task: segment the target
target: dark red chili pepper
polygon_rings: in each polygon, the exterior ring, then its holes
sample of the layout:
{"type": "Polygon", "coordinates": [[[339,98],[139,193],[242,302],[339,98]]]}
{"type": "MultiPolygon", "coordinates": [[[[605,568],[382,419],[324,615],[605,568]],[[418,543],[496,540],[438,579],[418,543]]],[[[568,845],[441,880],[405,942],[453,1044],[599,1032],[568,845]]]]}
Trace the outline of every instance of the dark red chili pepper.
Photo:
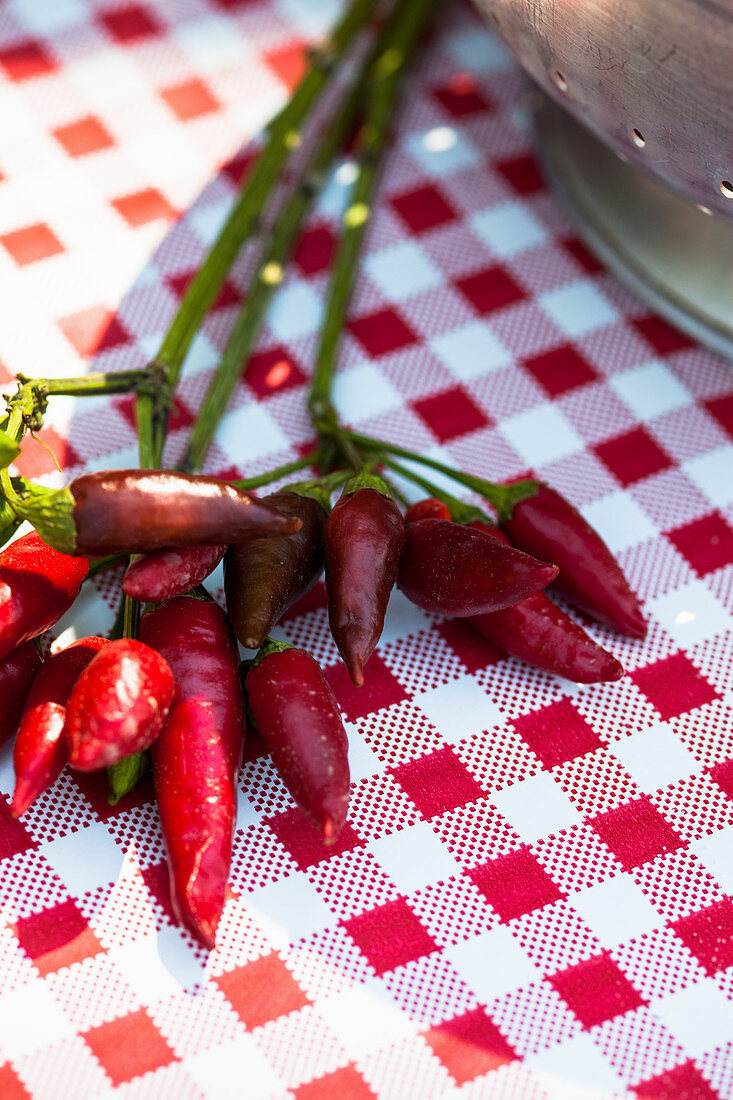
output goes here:
{"type": "Polygon", "coordinates": [[[159,602],[185,593],[199,584],[213,571],[222,559],[226,550],[226,545],[198,545],[146,552],[136,557],[126,570],[122,582],[122,589],[129,597],[145,602],[159,602]]]}
{"type": "Polygon", "coordinates": [[[569,602],[599,621],[623,633],[636,638],[645,638],[647,627],[639,603],[617,561],[599,535],[573,506],[553,489],[541,483],[535,496],[524,499],[514,506],[512,517],[502,524],[514,543],[529,553],[555,561],[561,570],[555,586],[569,602]]]}
{"type": "Polygon", "coordinates": [[[50,628],[72,605],[88,572],[88,563],[85,558],[68,556],[47,546],[36,533],[32,532],[18,539],[0,552],[0,661],[24,642],[38,636],[50,628]]]}
{"type": "Polygon", "coordinates": [[[445,502],[434,497],[429,497],[416,502],[409,506],[405,515],[405,523],[408,524],[422,519],[426,519],[430,518],[448,520],[452,518],[450,509],[445,502]]]}
{"type": "Polygon", "coordinates": [[[0,745],[10,739],[17,730],[25,702],[35,677],[43,662],[35,641],[28,641],[15,648],[0,664],[0,745]]]}
{"type": "Polygon", "coordinates": [[[294,800],[321,833],[327,845],[334,842],[346,818],[349,794],[348,742],[336,699],[317,662],[305,651],[274,642],[265,645],[263,654],[247,673],[245,683],[248,706],[277,769],[294,800]]]}
{"type": "Polygon", "coordinates": [[[169,662],[179,687],[166,725],[152,749],[154,786],[168,855],[173,905],[179,920],[205,945],[213,948],[216,929],[225,901],[237,806],[237,783],[244,733],[244,703],[238,673],[238,649],[226,616],[217,603],[190,597],[179,597],[143,614],[139,635],[169,662]]]}
{"type": "Polygon", "coordinates": [[[330,629],[354,684],[361,687],[365,678],[363,670],[381,635],[389,597],[395,582],[399,560],[405,543],[405,524],[399,508],[389,495],[388,487],[381,479],[368,475],[355,478],[346,484],[343,494],[331,512],[324,526],[323,540],[330,629]]]}
{"type": "Polygon", "coordinates": [[[498,610],[515,604],[543,588],[556,577],[557,566],[539,561],[499,541],[483,531],[442,519],[423,519],[407,525],[405,550],[399,565],[398,584],[407,597],[418,606],[430,612],[457,617],[466,617],[498,610]]]}
{"type": "Polygon", "coordinates": [[[300,529],[298,520],[283,515],[230,483],[201,475],[194,476],[172,471],[119,469],[82,475],[66,488],[43,497],[45,512],[37,516],[39,493],[27,504],[26,512],[46,539],[63,550],[94,556],[112,553],[135,553],[171,547],[233,543],[256,537],[288,534],[300,529]]]}
{"type": "Polygon", "coordinates": [[[246,648],[259,649],[272,628],[289,608],[316,583],[323,566],[321,534],[326,519],[328,499],[325,493],[322,504],[316,496],[304,495],[286,489],[263,498],[280,511],[301,521],[302,528],[293,535],[264,539],[255,539],[229,548],[224,560],[224,583],[228,614],[237,638],[246,648]]]}
{"type": "Polygon", "coordinates": [[[57,779],[68,758],[68,747],[63,733],[69,696],[80,674],[102,648],[110,644],[108,639],[94,636],[82,639],[48,657],[34,680],[26,701],[14,746],[15,787],[11,807],[12,814],[16,817],[22,815],[35,799],[57,779]]]}
{"type": "MultiPolygon", "coordinates": [[[[596,643],[585,631],[559,608],[541,591],[512,606],[492,613],[471,617],[468,621],[497,648],[534,666],[578,683],[590,683],[616,681],[624,675],[624,669],[615,657],[596,643]]],[[[475,520],[472,526],[507,544],[510,540],[499,528],[475,520]]]]}
{"type": "Polygon", "coordinates": [[[153,649],[134,639],[119,639],[104,647],[83,670],[76,681],[68,701],[65,730],[71,766],[82,771],[92,771],[111,766],[127,756],[148,748],[159,734],[170,709],[175,689],[173,674],[166,661],[153,649]]]}

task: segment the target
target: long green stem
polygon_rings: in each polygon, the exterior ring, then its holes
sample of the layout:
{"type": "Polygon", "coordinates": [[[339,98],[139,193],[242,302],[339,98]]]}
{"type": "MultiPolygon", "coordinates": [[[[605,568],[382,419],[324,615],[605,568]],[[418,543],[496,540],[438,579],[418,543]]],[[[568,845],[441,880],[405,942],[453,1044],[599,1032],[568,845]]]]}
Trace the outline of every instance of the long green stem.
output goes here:
{"type": "MultiPolygon", "coordinates": [[[[205,315],[220,289],[225,277],[246,239],[256,227],[273,185],[290,153],[301,142],[301,126],[313,103],[326,84],[337,62],[345,53],[371,14],[376,0],[354,0],[322,46],[311,51],[309,68],[287,103],[266,128],[267,141],[247,179],[239,197],[198,272],[187,288],[185,295],[155,357],[155,363],[164,368],[171,388],[175,387],[186,355],[205,315]]],[[[167,410],[158,409],[149,414],[155,429],[155,466],[161,463],[167,410]]]]}
{"type": "Polygon", "coordinates": [[[186,471],[198,470],[201,466],[219,422],[236,386],[242,367],[251,352],[273,294],[281,282],[298,233],[314,198],[322,188],[326,175],[345,139],[363,98],[366,80],[374,53],[363,64],[350,92],[329,124],[328,128],[280,217],[247,291],[245,303],[239,313],[220,362],[204,399],[179,468],[186,471]]]}
{"type": "Polygon", "coordinates": [[[415,43],[435,0],[410,0],[397,7],[382,48],[371,67],[368,95],[364,110],[364,120],[358,135],[356,153],[356,176],[348,207],[342,218],[342,232],[330,282],[309,397],[309,407],[317,430],[326,438],[334,436],[335,418],[332,401],[332,385],[337,351],[356,275],[358,259],[369,218],[380,164],[406,64],[415,43]]]}
{"type": "Polygon", "coordinates": [[[235,480],[230,483],[237,487],[248,491],[264,486],[310,466],[317,464],[318,459],[317,454],[313,453],[260,474],[249,478],[235,480]]]}
{"type": "Polygon", "coordinates": [[[536,495],[538,486],[536,481],[528,479],[508,484],[495,483],[453,468],[439,461],[397,445],[376,438],[353,432],[352,437],[358,446],[380,453],[399,456],[435,470],[480,495],[490,502],[498,513],[500,520],[510,517],[514,505],[523,499],[536,495]]]}

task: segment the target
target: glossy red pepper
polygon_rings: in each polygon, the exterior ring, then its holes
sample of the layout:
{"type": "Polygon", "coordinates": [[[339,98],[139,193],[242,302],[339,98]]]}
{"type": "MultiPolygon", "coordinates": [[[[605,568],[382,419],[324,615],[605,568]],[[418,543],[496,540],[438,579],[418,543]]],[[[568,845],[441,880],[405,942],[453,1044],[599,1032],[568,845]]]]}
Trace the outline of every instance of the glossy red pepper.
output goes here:
{"type": "Polygon", "coordinates": [[[15,774],[15,787],[11,807],[12,814],[17,817],[24,813],[34,800],[58,778],[68,758],[68,748],[63,733],[69,696],[80,674],[102,648],[110,644],[108,639],[94,636],[79,640],[49,657],[36,676],[26,701],[14,746],[13,755],[15,774]]]}
{"type": "Polygon", "coordinates": [[[179,687],[165,727],[152,749],[154,787],[168,856],[173,906],[179,920],[206,946],[214,947],[216,929],[225,901],[236,815],[237,785],[244,734],[244,704],[239,678],[237,645],[224,612],[215,602],[184,595],[143,614],[139,635],[168,661],[179,687]]]}
{"type": "Polygon", "coordinates": [[[575,508],[557,492],[545,484],[541,484],[536,495],[521,501],[514,506],[512,517],[502,525],[515,545],[536,556],[549,558],[557,563],[560,571],[556,586],[569,603],[601,622],[634,638],[645,638],[647,628],[639,602],[614,556],[598,534],[575,508]]]}
{"type": "MultiPolygon", "coordinates": [[[[624,675],[624,669],[615,657],[596,643],[590,636],[543,593],[539,592],[512,606],[493,613],[471,617],[467,620],[495,647],[536,667],[578,683],[590,683],[616,681],[624,675]]],[[[498,528],[477,521],[470,525],[505,543],[509,541],[506,535],[498,528]]]]}
{"type": "Polygon", "coordinates": [[[72,539],[75,552],[91,555],[114,553],[134,553],[180,546],[236,543],[250,538],[294,533],[300,522],[279,512],[229,483],[201,475],[194,476],[172,471],[120,469],[83,475],[70,484],[69,491],[73,506],[66,518],[66,537],[72,539]]]}
{"type": "Polygon", "coordinates": [[[126,570],[122,580],[122,589],[129,597],[145,602],[158,602],[184,594],[202,582],[216,567],[225,555],[226,545],[196,545],[147,552],[136,557],[126,570]]]}
{"type": "Polygon", "coordinates": [[[43,662],[35,641],[28,641],[15,648],[0,664],[0,745],[4,744],[16,733],[26,699],[36,676],[43,662]]]}
{"type": "Polygon", "coordinates": [[[466,617],[498,610],[515,604],[542,589],[557,576],[557,566],[537,560],[499,541],[483,531],[442,519],[422,519],[407,525],[405,550],[399,564],[398,585],[412,603],[430,612],[456,617],[466,617]]]}
{"type": "Polygon", "coordinates": [[[405,542],[405,524],[399,508],[389,495],[387,487],[381,479],[360,477],[347,484],[341,497],[329,515],[323,530],[323,540],[328,609],[331,632],[355,685],[360,686],[364,683],[364,668],[382,633],[388,601],[396,579],[398,565],[405,542]],[[384,488],[370,487],[371,482],[384,488]],[[352,488],[365,482],[364,487],[352,488]]]}
{"type": "Polygon", "coordinates": [[[321,536],[326,517],[327,496],[322,504],[315,497],[290,491],[286,489],[264,498],[282,513],[299,518],[303,527],[293,535],[264,539],[255,539],[229,548],[224,559],[224,583],[228,613],[236,636],[245,648],[259,649],[272,628],[289,608],[314,585],[323,568],[323,554],[321,536]]]}
{"type": "Polygon", "coordinates": [[[434,497],[430,497],[418,501],[409,506],[405,515],[405,523],[408,524],[421,519],[427,519],[431,518],[436,519],[451,520],[452,517],[450,509],[445,502],[434,497]]]}
{"type": "Polygon", "coordinates": [[[271,643],[263,649],[264,655],[247,672],[245,683],[248,705],[263,740],[284,783],[298,805],[321,833],[326,844],[333,843],[345,821],[348,807],[349,787],[348,743],[337,701],[317,662],[304,650],[286,646],[282,643],[271,643]]]}
{"type": "Polygon", "coordinates": [[[88,571],[88,563],[85,558],[67,556],[47,546],[36,533],[32,532],[18,539],[0,552],[0,661],[24,642],[38,636],[55,624],[74,602],[88,571]]]}
{"type": "Polygon", "coordinates": [[[135,639],[119,639],[104,647],[79,675],[71,692],[67,708],[65,730],[71,766],[82,771],[93,771],[115,764],[125,757],[148,748],[159,734],[170,709],[175,689],[173,673],[159,653],[135,639]]]}

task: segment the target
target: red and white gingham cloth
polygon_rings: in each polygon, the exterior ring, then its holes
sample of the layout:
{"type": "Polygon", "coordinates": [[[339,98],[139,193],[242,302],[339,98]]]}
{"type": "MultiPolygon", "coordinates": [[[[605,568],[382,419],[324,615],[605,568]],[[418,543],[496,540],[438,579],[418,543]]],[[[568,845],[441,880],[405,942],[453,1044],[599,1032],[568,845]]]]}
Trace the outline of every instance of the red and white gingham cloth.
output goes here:
{"type": "MultiPolygon", "coordinates": [[[[644,645],[592,628],[629,669],[621,683],[578,688],[503,658],[465,626],[428,617],[396,595],[364,689],[352,690],[329,637],[321,586],[282,627],[283,636],[310,649],[326,668],[348,718],[354,783],[350,821],[330,853],[315,842],[260,749],[250,744],[244,769],[230,894],[214,953],[206,954],[172,923],[160,833],[149,785],[112,811],[102,781],[67,773],[19,824],[9,818],[10,751],[0,756],[0,1094],[4,1100],[122,1097],[178,1100],[481,1097],[527,1100],[627,1097],[679,1100],[733,1098],[733,532],[733,370],[657,319],[596,264],[573,236],[532,155],[526,80],[469,7],[445,3],[405,95],[342,351],[337,399],[350,422],[487,476],[504,479],[532,468],[571,498],[611,544],[644,600],[652,627],[644,645]]],[[[339,6],[329,0],[6,0],[0,7],[0,372],[6,385],[15,373],[56,375],[142,365],[155,349],[184,286],[227,209],[247,158],[235,155],[283,100],[301,67],[302,48],[331,22],[339,6]]],[[[296,455],[311,436],[302,406],[336,222],[350,172],[346,162],[324,194],[210,455],[209,472],[256,471],[296,455]]],[[[50,486],[88,469],[136,463],[131,401],[54,399],[43,436],[65,467],[62,480],[47,450],[29,439],[20,466],[50,486]]],[[[187,362],[168,453],[176,459],[235,313],[247,270],[237,267],[187,362]]],[[[109,624],[114,587],[105,577],[65,621],[76,633],[101,632],[109,624]]]]}

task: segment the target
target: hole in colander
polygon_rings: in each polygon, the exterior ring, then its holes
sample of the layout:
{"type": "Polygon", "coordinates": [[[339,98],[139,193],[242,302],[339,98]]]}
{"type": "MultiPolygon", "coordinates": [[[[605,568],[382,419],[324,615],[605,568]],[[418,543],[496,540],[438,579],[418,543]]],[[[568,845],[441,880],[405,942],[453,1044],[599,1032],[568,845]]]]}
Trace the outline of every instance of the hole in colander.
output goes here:
{"type": "Polygon", "coordinates": [[[720,189],[723,196],[729,199],[733,199],[733,182],[727,180],[723,180],[720,184],[720,189]]]}
{"type": "Polygon", "coordinates": [[[561,92],[565,93],[569,87],[566,79],[563,74],[558,70],[553,71],[553,78],[556,85],[561,92]]]}
{"type": "Polygon", "coordinates": [[[634,143],[638,148],[644,148],[646,144],[646,140],[641,132],[638,128],[632,128],[631,132],[631,136],[634,143]]]}

